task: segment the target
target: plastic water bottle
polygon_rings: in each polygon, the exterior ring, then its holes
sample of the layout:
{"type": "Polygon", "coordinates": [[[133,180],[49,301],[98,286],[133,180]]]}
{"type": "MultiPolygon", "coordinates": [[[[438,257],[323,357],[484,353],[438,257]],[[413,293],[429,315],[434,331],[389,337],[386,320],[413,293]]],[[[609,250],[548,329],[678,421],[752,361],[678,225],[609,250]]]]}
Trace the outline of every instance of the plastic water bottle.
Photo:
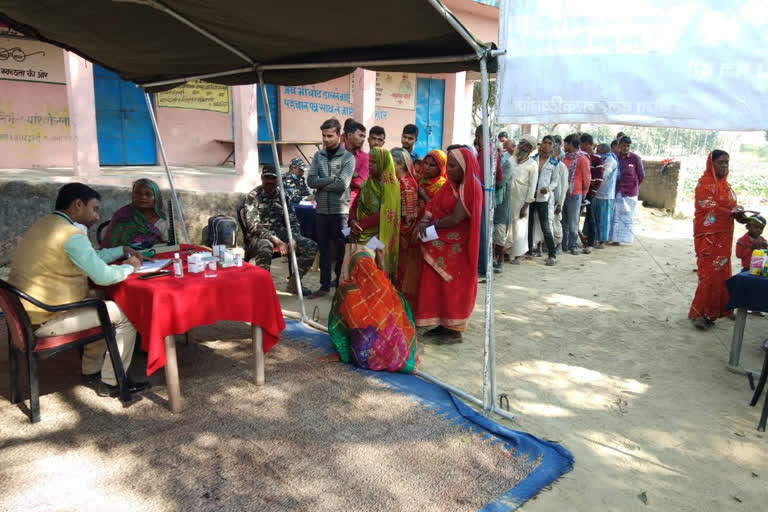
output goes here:
{"type": "Polygon", "coordinates": [[[173,267],[174,277],[179,278],[183,278],[183,267],[181,258],[179,253],[174,253],[173,263],[173,267]]]}

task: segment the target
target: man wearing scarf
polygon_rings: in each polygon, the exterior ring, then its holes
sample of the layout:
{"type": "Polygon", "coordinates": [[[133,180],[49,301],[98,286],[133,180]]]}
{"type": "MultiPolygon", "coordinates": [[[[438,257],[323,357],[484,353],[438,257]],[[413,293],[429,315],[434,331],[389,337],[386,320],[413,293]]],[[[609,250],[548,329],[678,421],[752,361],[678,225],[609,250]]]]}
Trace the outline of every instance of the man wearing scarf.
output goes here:
{"type": "Polygon", "coordinates": [[[591,180],[590,163],[587,154],[580,150],[580,138],[578,134],[570,134],[564,140],[564,148],[566,153],[563,162],[568,170],[568,188],[562,214],[563,239],[562,244],[563,251],[567,251],[574,255],[578,255],[579,227],[579,221],[582,199],[588,192],[591,180]]]}
{"type": "MultiPolygon", "coordinates": [[[[528,221],[527,216],[530,203],[534,203],[538,174],[538,164],[529,157],[537,146],[537,139],[529,134],[521,137],[513,154],[506,162],[503,171],[503,181],[505,188],[504,200],[499,209],[507,213],[508,226],[505,237],[497,238],[494,242],[504,246],[504,250],[512,257],[514,264],[520,264],[520,259],[528,250],[528,221]]],[[[495,272],[501,271],[501,266],[497,263],[495,272]]],[[[500,259],[503,264],[503,251],[500,259]]]]}

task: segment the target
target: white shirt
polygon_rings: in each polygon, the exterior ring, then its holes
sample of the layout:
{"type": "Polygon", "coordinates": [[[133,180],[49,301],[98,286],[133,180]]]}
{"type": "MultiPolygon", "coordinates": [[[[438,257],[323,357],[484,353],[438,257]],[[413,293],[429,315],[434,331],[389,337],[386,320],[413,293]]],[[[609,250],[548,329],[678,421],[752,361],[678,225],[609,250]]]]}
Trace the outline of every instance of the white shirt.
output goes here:
{"type": "MultiPolygon", "coordinates": [[[[545,202],[549,201],[550,195],[557,189],[559,182],[559,176],[557,170],[559,161],[550,157],[544,165],[539,170],[535,199],[536,202],[545,202]],[[543,194],[541,192],[542,187],[547,189],[547,193],[543,194]]],[[[535,159],[538,167],[539,158],[538,155],[535,159]]]]}

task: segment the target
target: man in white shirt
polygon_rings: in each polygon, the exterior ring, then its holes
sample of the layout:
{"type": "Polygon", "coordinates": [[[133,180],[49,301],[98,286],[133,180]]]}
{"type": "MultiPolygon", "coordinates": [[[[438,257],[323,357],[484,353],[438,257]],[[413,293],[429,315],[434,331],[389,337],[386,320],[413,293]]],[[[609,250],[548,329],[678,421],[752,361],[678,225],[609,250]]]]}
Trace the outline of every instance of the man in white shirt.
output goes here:
{"type": "Polygon", "coordinates": [[[554,139],[547,134],[542,139],[536,160],[539,172],[535,200],[531,205],[530,210],[528,232],[528,241],[529,247],[533,252],[534,244],[533,239],[537,219],[549,254],[545,265],[552,266],[556,264],[556,252],[554,240],[552,233],[552,225],[550,217],[550,198],[559,184],[558,167],[559,163],[557,159],[551,157],[554,146],[554,139]]]}

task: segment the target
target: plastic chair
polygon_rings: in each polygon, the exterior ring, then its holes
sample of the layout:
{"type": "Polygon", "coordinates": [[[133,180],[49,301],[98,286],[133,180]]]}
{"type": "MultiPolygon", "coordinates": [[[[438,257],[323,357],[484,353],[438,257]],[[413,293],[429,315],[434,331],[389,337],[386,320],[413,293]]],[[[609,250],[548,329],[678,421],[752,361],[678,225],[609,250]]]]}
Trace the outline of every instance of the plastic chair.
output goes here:
{"type": "Polygon", "coordinates": [[[67,350],[82,347],[87,344],[105,339],[120,391],[120,400],[127,404],[131,399],[125,373],[115,339],[115,334],[106,305],[101,299],[89,298],[78,302],[54,306],[42,303],[3,280],[0,280],[0,308],[4,312],[8,333],[9,356],[10,394],[11,403],[15,404],[20,402],[18,379],[18,354],[23,353],[27,360],[29,378],[31,422],[35,423],[40,421],[38,361],[67,350]],[[46,337],[36,336],[28,315],[21,302],[21,298],[48,312],[57,312],[88,308],[96,308],[100,322],[100,326],[69,334],[46,337]]]}
{"type": "Polygon", "coordinates": [[[104,230],[105,230],[110,223],[112,221],[109,220],[102,222],[98,227],[96,231],[97,244],[100,247],[102,243],[102,238],[104,230]]]}
{"type": "MultiPolygon", "coordinates": [[[[251,246],[249,233],[247,228],[246,219],[247,218],[246,214],[245,201],[241,205],[237,210],[237,219],[243,234],[245,250],[245,254],[244,261],[249,262],[255,255],[247,249],[251,246]]],[[[281,257],[279,249],[276,246],[273,251],[272,260],[281,257]]],[[[289,276],[292,276],[292,269],[289,264],[289,276]]]]}
{"type": "MultiPolygon", "coordinates": [[[[768,339],[764,348],[765,356],[759,380],[752,399],[749,405],[754,407],[758,402],[768,379],[768,339]]],[[[766,429],[766,424],[768,421],[768,391],[767,393],[757,430],[764,433],[766,429]]]]}

